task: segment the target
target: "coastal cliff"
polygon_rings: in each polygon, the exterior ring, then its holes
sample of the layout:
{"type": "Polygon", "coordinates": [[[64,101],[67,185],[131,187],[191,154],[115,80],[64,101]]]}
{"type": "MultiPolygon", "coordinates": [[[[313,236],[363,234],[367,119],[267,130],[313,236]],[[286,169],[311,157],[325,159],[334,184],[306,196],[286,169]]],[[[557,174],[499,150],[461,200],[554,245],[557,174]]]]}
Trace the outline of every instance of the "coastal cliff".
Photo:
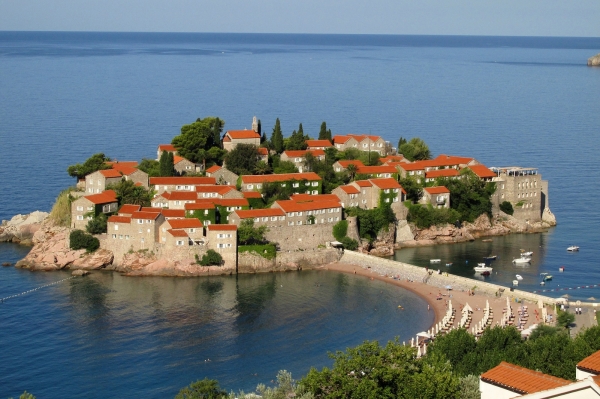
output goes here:
{"type": "Polygon", "coordinates": [[[31,245],[34,234],[38,231],[43,221],[48,217],[48,213],[39,211],[35,211],[27,215],[17,215],[13,217],[9,221],[3,220],[0,226],[0,242],[11,242],[20,243],[24,245],[31,245]]]}
{"type": "Polygon", "coordinates": [[[600,66],[600,53],[596,55],[589,58],[587,62],[587,65],[590,66],[600,66]]]}

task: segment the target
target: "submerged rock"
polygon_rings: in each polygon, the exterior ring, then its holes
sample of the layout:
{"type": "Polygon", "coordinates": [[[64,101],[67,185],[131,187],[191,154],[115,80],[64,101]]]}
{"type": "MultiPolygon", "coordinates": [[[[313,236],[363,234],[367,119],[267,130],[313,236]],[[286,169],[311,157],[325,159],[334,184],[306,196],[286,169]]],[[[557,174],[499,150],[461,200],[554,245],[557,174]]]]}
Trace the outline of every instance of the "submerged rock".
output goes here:
{"type": "Polygon", "coordinates": [[[590,66],[600,66],[600,53],[596,55],[589,58],[587,62],[587,65],[590,66]]]}
{"type": "Polygon", "coordinates": [[[89,274],[90,274],[90,272],[86,270],[74,270],[71,274],[73,275],[71,276],[81,277],[85,276],[89,274]]]}

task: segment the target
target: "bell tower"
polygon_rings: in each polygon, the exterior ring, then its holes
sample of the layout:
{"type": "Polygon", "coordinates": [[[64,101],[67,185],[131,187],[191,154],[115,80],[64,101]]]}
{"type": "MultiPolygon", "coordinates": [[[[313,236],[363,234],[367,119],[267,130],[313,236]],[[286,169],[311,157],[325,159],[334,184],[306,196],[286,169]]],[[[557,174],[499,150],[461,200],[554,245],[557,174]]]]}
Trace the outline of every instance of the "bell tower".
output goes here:
{"type": "Polygon", "coordinates": [[[258,121],[256,116],[253,117],[252,126],[252,130],[257,133],[258,133],[258,121]]]}

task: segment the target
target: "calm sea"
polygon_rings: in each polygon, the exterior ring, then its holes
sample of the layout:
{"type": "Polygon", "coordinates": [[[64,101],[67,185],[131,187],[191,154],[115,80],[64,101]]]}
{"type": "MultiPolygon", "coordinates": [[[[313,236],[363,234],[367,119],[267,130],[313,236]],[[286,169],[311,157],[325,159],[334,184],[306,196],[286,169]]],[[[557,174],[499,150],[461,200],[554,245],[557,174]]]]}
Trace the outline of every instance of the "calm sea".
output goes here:
{"type": "MultiPolygon", "coordinates": [[[[269,135],[278,116],[287,136],[302,123],[306,133],[316,136],[323,120],[335,134],[368,133],[380,135],[395,144],[400,136],[424,138],[435,155],[442,153],[472,156],[488,166],[535,166],[550,183],[550,206],[560,224],[548,233],[497,238],[492,241],[398,251],[396,258],[425,266],[430,258],[442,258],[452,273],[471,275],[471,265],[492,252],[500,256],[490,280],[508,285],[516,272],[524,276],[521,289],[539,290],[539,272],[551,272],[555,277],[546,289],[566,288],[599,283],[600,170],[598,163],[600,112],[600,68],[586,68],[586,59],[600,51],[600,38],[443,37],[427,36],[59,33],[0,32],[0,182],[5,192],[0,198],[0,220],[37,209],[49,210],[59,190],[75,183],[66,173],[66,167],[100,151],[120,160],[154,158],[157,144],[169,142],[182,125],[208,115],[223,117],[227,129],[248,129],[255,114],[269,135]],[[535,251],[533,265],[518,269],[509,262],[523,248],[535,251]],[[566,254],[567,245],[581,245],[581,253],[566,254]]],[[[421,311],[424,302],[395,288],[332,273],[312,272],[202,279],[129,279],[113,274],[96,273],[87,279],[65,281],[0,304],[0,341],[3,351],[0,367],[0,396],[16,396],[26,389],[41,397],[173,397],[178,388],[202,377],[218,378],[225,387],[251,389],[259,382],[271,381],[278,369],[287,368],[299,377],[311,366],[330,365],[326,352],[357,344],[366,339],[407,338],[430,324],[430,316],[421,311]],[[408,310],[398,314],[399,302],[408,310]]],[[[4,297],[68,277],[60,273],[36,273],[2,267],[0,271],[0,296],[4,297]]],[[[0,244],[0,262],[18,260],[27,249],[0,244]]],[[[599,288],[569,290],[569,295],[582,299],[600,296],[599,288]]]]}

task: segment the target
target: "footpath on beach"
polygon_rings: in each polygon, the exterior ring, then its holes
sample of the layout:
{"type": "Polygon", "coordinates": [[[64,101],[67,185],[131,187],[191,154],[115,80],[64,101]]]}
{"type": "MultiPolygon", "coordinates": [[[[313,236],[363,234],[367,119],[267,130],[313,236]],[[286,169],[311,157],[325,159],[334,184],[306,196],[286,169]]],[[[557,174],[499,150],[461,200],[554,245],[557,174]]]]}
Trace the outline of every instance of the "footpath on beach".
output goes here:
{"type": "MultiPolygon", "coordinates": [[[[564,298],[552,298],[538,294],[444,273],[440,274],[426,270],[425,268],[357,252],[346,250],[339,261],[325,266],[329,270],[357,274],[373,279],[382,280],[409,290],[423,297],[428,303],[426,311],[435,311],[434,328],[444,324],[447,330],[460,327],[461,314],[465,308],[472,309],[470,326],[487,326],[506,325],[513,311],[513,319],[507,324],[513,324],[521,330],[526,330],[534,325],[546,322],[553,324],[555,320],[557,307],[566,302],[564,298]],[[451,322],[447,321],[449,306],[454,308],[456,315],[451,322]]],[[[577,315],[574,333],[585,327],[596,325],[593,308],[585,308],[583,315],[577,315]]],[[[596,304],[581,304],[590,307],[596,304]]]]}

